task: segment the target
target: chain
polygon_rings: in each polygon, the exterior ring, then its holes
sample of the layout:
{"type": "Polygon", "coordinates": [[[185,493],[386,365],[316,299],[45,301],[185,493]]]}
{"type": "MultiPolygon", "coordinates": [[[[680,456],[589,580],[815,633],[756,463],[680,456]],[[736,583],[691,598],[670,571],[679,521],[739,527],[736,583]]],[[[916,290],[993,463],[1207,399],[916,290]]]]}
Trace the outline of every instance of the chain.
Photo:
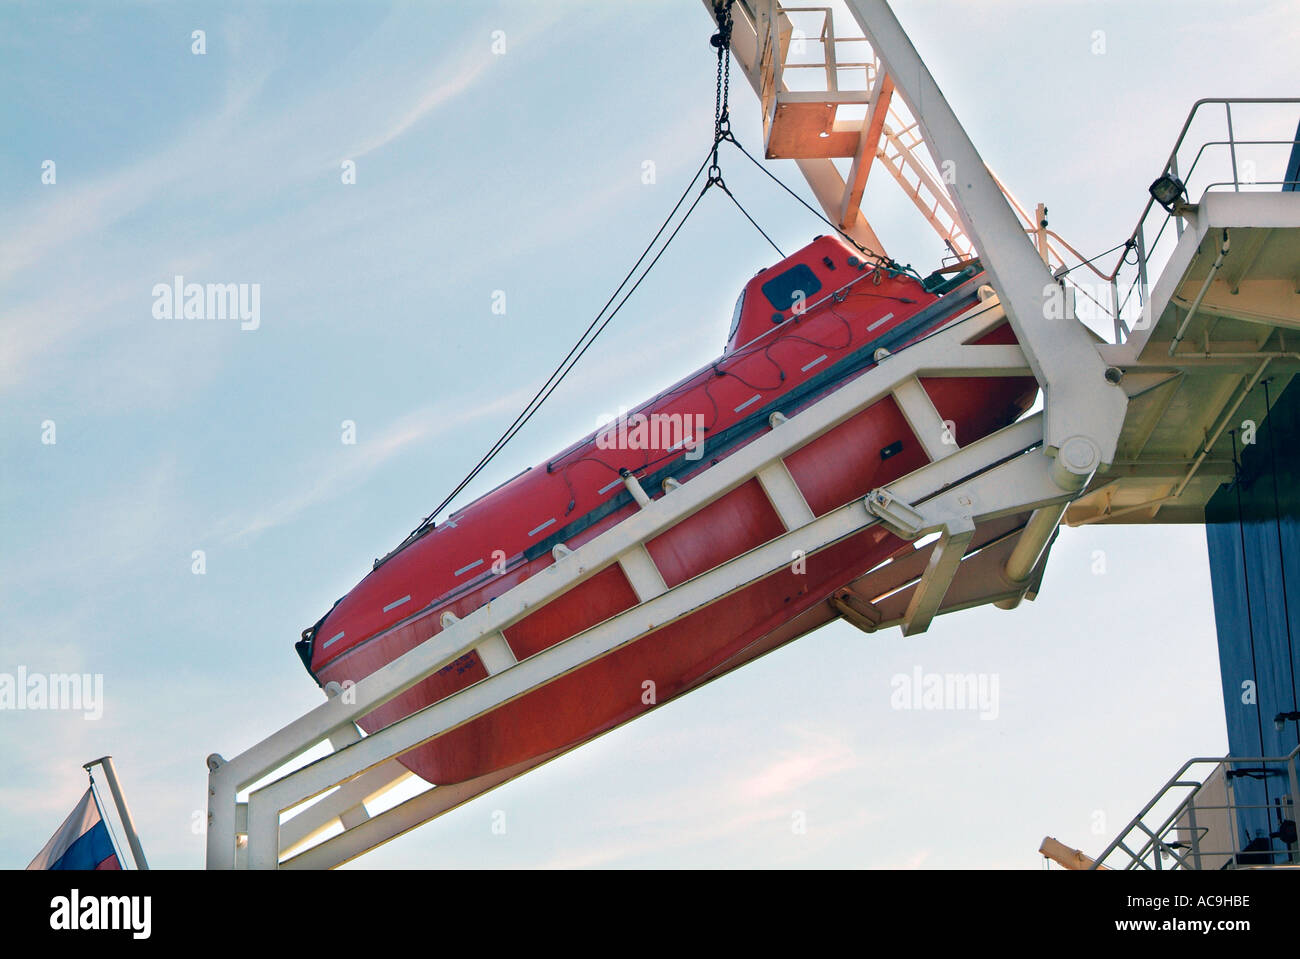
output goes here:
{"type": "MultiPolygon", "coordinates": [[[[763,173],[868,258],[896,273],[907,272],[910,268],[902,268],[886,257],[866,248],[782,182],[768,170],[737,141],[730,128],[729,99],[730,49],[733,24],[732,7],[734,0],[713,0],[713,14],[719,28],[710,41],[717,51],[717,70],[714,137],[704,192],[715,186],[720,187],[732,200],[746,217],[784,259],[784,254],[741,205],[723,181],[719,158],[719,148],[723,142],[729,141],[763,173]]],[[[881,276],[877,272],[877,283],[881,276]]]]}
{"type": "Polygon", "coordinates": [[[714,13],[719,29],[712,37],[710,42],[717,50],[717,77],[715,103],[715,131],[711,165],[708,171],[708,182],[706,186],[723,183],[718,154],[719,145],[725,140],[732,139],[729,115],[729,93],[730,47],[733,22],[732,15],[732,0],[714,0],[714,13]]]}

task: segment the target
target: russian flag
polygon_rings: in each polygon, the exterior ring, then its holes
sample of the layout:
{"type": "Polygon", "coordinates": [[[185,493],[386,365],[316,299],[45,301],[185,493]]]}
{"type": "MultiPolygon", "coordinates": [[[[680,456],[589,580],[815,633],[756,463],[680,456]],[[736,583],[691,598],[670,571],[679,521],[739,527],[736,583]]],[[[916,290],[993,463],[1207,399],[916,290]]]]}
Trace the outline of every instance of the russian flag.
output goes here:
{"type": "Polygon", "coordinates": [[[88,789],[72,813],[27,868],[29,870],[119,870],[121,867],[109,833],[92,790],[88,789]]]}

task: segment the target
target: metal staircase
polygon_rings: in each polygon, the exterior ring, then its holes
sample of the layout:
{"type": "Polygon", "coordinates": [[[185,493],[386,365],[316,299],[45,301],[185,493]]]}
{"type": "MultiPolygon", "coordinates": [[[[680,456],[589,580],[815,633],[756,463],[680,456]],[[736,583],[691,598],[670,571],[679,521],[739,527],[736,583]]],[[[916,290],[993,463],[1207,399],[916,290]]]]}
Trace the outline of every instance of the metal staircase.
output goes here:
{"type": "Polygon", "coordinates": [[[1300,846],[1296,841],[1296,799],[1300,794],[1300,780],[1296,777],[1300,753],[1299,746],[1287,756],[1204,758],[1189,759],[1164,785],[1095,860],[1047,838],[1040,852],[1069,869],[1182,870],[1300,868],[1300,846]],[[1270,805],[1238,801],[1233,784],[1245,777],[1278,781],[1287,792],[1270,805]],[[1277,825],[1272,835],[1247,836],[1241,818],[1249,811],[1266,811],[1271,825],[1277,825]]]}
{"type": "MultiPolygon", "coordinates": [[[[861,209],[866,182],[878,161],[948,247],[953,259],[967,259],[977,254],[949,188],[956,182],[956,161],[939,161],[927,142],[920,119],[912,112],[874,44],[864,35],[836,35],[833,6],[784,6],[772,0],[736,0],[732,50],[760,100],[767,159],[795,159],[830,219],[865,245],[886,252],[861,209]],[[836,159],[852,161],[846,172],[831,161],[836,159]]],[[[1068,254],[1065,243],[1045,228],[1042,206],[1031,215],[994,176],[996,182],[1053,269],[1063,266],[1068,254]]]]}

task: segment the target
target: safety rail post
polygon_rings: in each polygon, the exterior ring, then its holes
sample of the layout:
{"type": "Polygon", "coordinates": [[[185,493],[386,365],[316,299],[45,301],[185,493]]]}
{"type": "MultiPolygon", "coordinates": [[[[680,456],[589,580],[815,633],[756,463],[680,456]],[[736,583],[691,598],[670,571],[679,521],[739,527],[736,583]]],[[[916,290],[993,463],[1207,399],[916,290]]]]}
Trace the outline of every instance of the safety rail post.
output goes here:
{"type": "Polygon", "coordinates": [[[1240,192],[1240,177],[1238,172],[1238,168],[1235,137],[1233,129],[1232,110],[1232,105],[1230,100],[1226,100],[1225,104],[1231,161],[1233,176],[1234,188],[1236,192],[1240,192]]]}
{"type": "Polygon", "coordinates": [[[1195,870],[1201,870],[1201,863],[1200,836],[1196,816],[1196,807],[1195,798],[1197,791],[1193,791],[1187,802],[1188,832],[1191,839],[1192,856],[1195,870]]]}
{"type": "MultiPolygon", "coordinates": [[[[1300,780],[1297,773],[1297,756],[1300,756],[1300,746],[1289,755],[1287,762],[1287,769],[1290,788],[1290,808],[1289,812],[1292,823],[1300,824],[1300,780]]],[[[1290,861],[1294,863],[1300,863],[1300,840],[1298,840],[1290,851],[1290,861]]]]}
{"type": "MultiPolygon", "coordinates": [[[[1169,171],[1175,180],[1179,180],[1177,152],[1178,146],[1181,145],[1181,137],[1176,145],[1168,166],[1169,171]]],[[[1181,217],[1174,216],[1176,236],[1180,241],[1184,231],[1184,224],[1181,217]]],[[[1151,209],[1151,200],[1148,203],[1148,209],[1151,209]]],[[[1192,121],[1189,115],[1188,124],[1192,121]]]]}
{"type": "Polygon", "coordinates": [[[1123,847],[1130,856],[1135,855],[1123,844],[1123,839],[1127,837],[1170,789],[1183,785],[1200,785],[1199,783],[1191,784],[1181,782],[1181,777],[1194,765],[1205,762],[1221,762],[1222,758],[1209,758],[1199,757],[1186,761],[1179,769],[1156,793],[1139,812],[1120,832],[1095,860],[1099,865],[1118,848],[1123,847]]]}
{"type": "Polygon", "coordinates": [[[1152,868],[1144,862],[1149,850],[1154,850],[1158,858],[1162,847],[1167,848],[1174,859],[1187,867],[1187,857],[1172,849],[1163,838],[1185,812],[1189,815],[1193,856],[1198,865],[1187,868],[1199,868],[1199,863],[1205,855],[1229,855],[1234,861],[1241,852],[1236,818],[1238,810],[1250,808],[1269,808],[1257,804],[1245,805],[1235,802],[1230,772],[1233,765],[1285,765],[1294,795],[1300,788],[1297,782],[1297,762],[1300,755],[1300,745],[1286,756],[1222,757],[1199,757],[1187,761],[1095,859],[1095,868],[1100,868],[1115,851],[1121,850],[1130,857],[1131,863],[1124,868],[1152,868]],[[1217,850],[1206,851],[1201,846],[1201,837],[1195,819],[1197,793],[1219,768],[1225,772],[1226,807],[1200,805],[1201,810],[1222,808],[1228,813],[1231,848],[1221,853],[1217,850]],[[1146,825],[1145,818],[1170,791],[1176,788],[1191,788],[1191,792],[1154,831],[1146,825]],[[1209,763],[1214,765],[1199,781],[1182,778],[1192,767],[1209,763]],[[1135,853],[1125,842],[1136,830],[1149,837],[1135,853]]]}
{"type": "Polygon", "coordinates": [[[827,90],[833,94],[838,92],[838,87],[837,53],[835,49],[835,44],[832,14],[830,8],[825,8],[823,14],[822,40],[825,69],[827,77],[827,90]]]}
{"type": "Polygon", "coordinates": [[[1113,314],[1114,340],[1117,345],[1124,342],[1126,330],[1127,329],[1121,318],[1121,309],[1117,279],[1112,278],[1111,283],[1111,297],[1113,314]]]}
{"type": "Polygon", "coordinates": [[[1145,221],[1139,224],[1135,241],[1135,247],[1137,255],[1139,306],[1139,322],[1143,330],[1155,323],[1156,318],[1151,315],[1151,309],[1146,245],[1145,236],[1145,221]]]}

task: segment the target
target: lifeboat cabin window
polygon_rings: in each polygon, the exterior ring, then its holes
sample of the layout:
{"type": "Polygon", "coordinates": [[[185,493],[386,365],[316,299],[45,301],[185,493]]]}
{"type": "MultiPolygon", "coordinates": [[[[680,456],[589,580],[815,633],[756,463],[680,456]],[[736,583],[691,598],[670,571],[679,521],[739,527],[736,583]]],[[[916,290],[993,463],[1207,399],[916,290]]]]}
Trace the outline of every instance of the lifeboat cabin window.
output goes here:
{"type": "Polygon", "coordinates": [[[822,289],[822,285],[813,271],[805,264],[798,264],[763,284],[761,290],[774,309],[783,312],[792,309],[799,299],[806,301],[822,289]]]}
{"type": "Polygon", "coordinates": [[[733,317],[728,335],[728,343],[731,344],[734,340],[738,331],[742,315],[745,297],[745,291],[743,288],[737,300],[734,311],[733,317]]]}

